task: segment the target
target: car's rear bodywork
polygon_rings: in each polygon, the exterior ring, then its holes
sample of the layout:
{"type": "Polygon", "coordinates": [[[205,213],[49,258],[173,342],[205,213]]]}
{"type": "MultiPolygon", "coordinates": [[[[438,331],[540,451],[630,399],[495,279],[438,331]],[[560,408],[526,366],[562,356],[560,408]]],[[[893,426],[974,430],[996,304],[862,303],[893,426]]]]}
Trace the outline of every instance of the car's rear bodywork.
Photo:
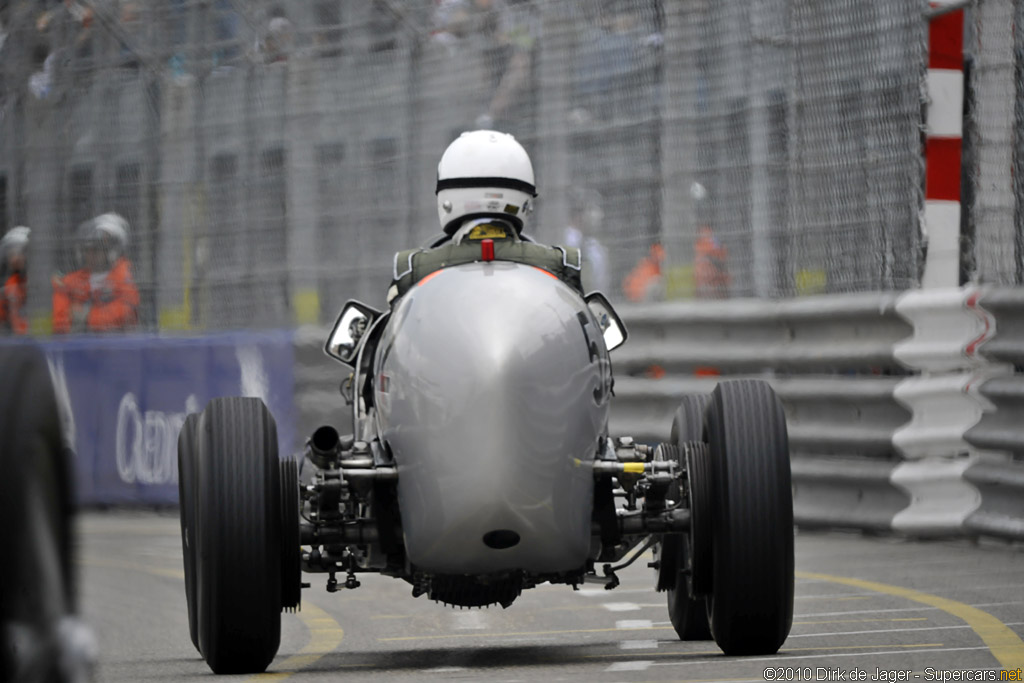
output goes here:
{"type": "Polygon", "coordinates": [[[606,429],[609,404],[610,364],[595,317],[578,294],[540,269],[512,263],[478,263],[444,269],[412,289],[394,308],[378,346],[373,380],[379,433],[399,468],[398,493],[407,558],[416,567],[429,572],[469,574],[513,570],[541,573],[578,571],[585,565],[591,546],[592,464],[606,429]]]}

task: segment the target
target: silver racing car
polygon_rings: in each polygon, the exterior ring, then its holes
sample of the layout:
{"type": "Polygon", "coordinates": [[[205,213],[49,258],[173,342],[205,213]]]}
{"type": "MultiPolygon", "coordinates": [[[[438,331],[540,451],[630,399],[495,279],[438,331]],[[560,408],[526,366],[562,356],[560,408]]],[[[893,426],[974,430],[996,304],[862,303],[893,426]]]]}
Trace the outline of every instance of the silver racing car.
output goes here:
{"type": "Polygon", "coordinates": [[[587,582],[615,589],[618,572],[652,549],[657,590],[666,592],[671,621],[681,639],[713,639],[729,655],[775,653],[787,637],[792,623],[794,564],[790,470],[786,424],[779,401],[766,383],[754,380],[721,381],[711,394],[682,396],[669,443],[643,444],[607,432],[614,385],[609,351],[626,341],[626,329],[607,300],[596,292],[585,297],[546,271],[527,264],[495,261],[445,267],[419,280],[384,313],[352,300],[344,307],[326,344],[326,352],[351,369],[342,390],[352,407],[350,424],[317,428],[300,458],[278,458],[275,421],[259,398],[219,398],[187,418],[179,438],[181,521],[190,633],[194,643],[215,673],[262,672],[279,647],[281,612],[299,608],[304,573],[324,575],[329,592],[359,588],[361,574],[375,572],[409,582],[412,594],[456,607],[511,606],[522,592],[546,582],[576,588],[587,582]]]}

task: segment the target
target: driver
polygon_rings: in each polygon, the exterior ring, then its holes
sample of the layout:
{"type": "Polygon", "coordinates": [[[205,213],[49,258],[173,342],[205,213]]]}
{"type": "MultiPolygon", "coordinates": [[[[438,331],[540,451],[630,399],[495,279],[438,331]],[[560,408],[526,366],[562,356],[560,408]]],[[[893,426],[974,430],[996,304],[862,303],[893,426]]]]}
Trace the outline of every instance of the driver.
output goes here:
{"type": "Polygon", "coordinates": [[[391,304],[425,276],[442,268],[482,260],[482,241],[492,240],[494,259],[529,264],[548,271],[583,294],[581,282],[581,259],[579,249],[538,244],[522,232],[531,213],[536,195],[533,166],[526,151],[512,135],[490,130],[477,130],[464,133],[449,145],[439,161],[436,190],[439,221],[443,234],[433,239],[426,247],[399,252],[395,257],[392,283],[386,300],[391,304]]]}

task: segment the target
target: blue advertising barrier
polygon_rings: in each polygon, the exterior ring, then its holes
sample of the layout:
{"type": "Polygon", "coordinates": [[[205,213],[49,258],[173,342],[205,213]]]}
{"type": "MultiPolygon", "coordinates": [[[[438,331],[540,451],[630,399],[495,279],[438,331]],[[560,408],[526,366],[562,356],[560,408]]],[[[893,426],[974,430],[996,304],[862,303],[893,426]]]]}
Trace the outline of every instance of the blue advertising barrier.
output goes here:
{"type": "Polygon", "coordinates": [[[177,502],[177,438],[186,415],[203,409],[210,398],[225,396],[254,396],[262,398],[276,419],[281,454],[294,451],[293,367],[294,355],[291,331],[259,333],[233,333],[194,338],[174,338],[138,335],[119,337],[73,337],[43,342],[59,399],[70,408],[64,420],[67,435],[76,454],[76,484],[78,504],[172,504],[177,502]]]}

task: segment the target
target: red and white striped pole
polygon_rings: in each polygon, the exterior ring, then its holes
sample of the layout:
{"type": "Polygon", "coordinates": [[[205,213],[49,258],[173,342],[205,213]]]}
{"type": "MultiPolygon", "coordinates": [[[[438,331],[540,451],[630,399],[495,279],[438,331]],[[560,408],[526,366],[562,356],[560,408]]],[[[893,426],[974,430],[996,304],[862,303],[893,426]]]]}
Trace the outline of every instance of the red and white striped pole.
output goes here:
{"type": "Polygon", "coordinates": [[[952,0],[931,3],[935,15],[930,18],[927,84],[928,104],[926,118],[926,164],[924,230],[928,240],[927,255],[921,288],[954,287],[959,285],[961,198],[961,160],[964,92],[963,57],[964,3],[952,0]]]}

